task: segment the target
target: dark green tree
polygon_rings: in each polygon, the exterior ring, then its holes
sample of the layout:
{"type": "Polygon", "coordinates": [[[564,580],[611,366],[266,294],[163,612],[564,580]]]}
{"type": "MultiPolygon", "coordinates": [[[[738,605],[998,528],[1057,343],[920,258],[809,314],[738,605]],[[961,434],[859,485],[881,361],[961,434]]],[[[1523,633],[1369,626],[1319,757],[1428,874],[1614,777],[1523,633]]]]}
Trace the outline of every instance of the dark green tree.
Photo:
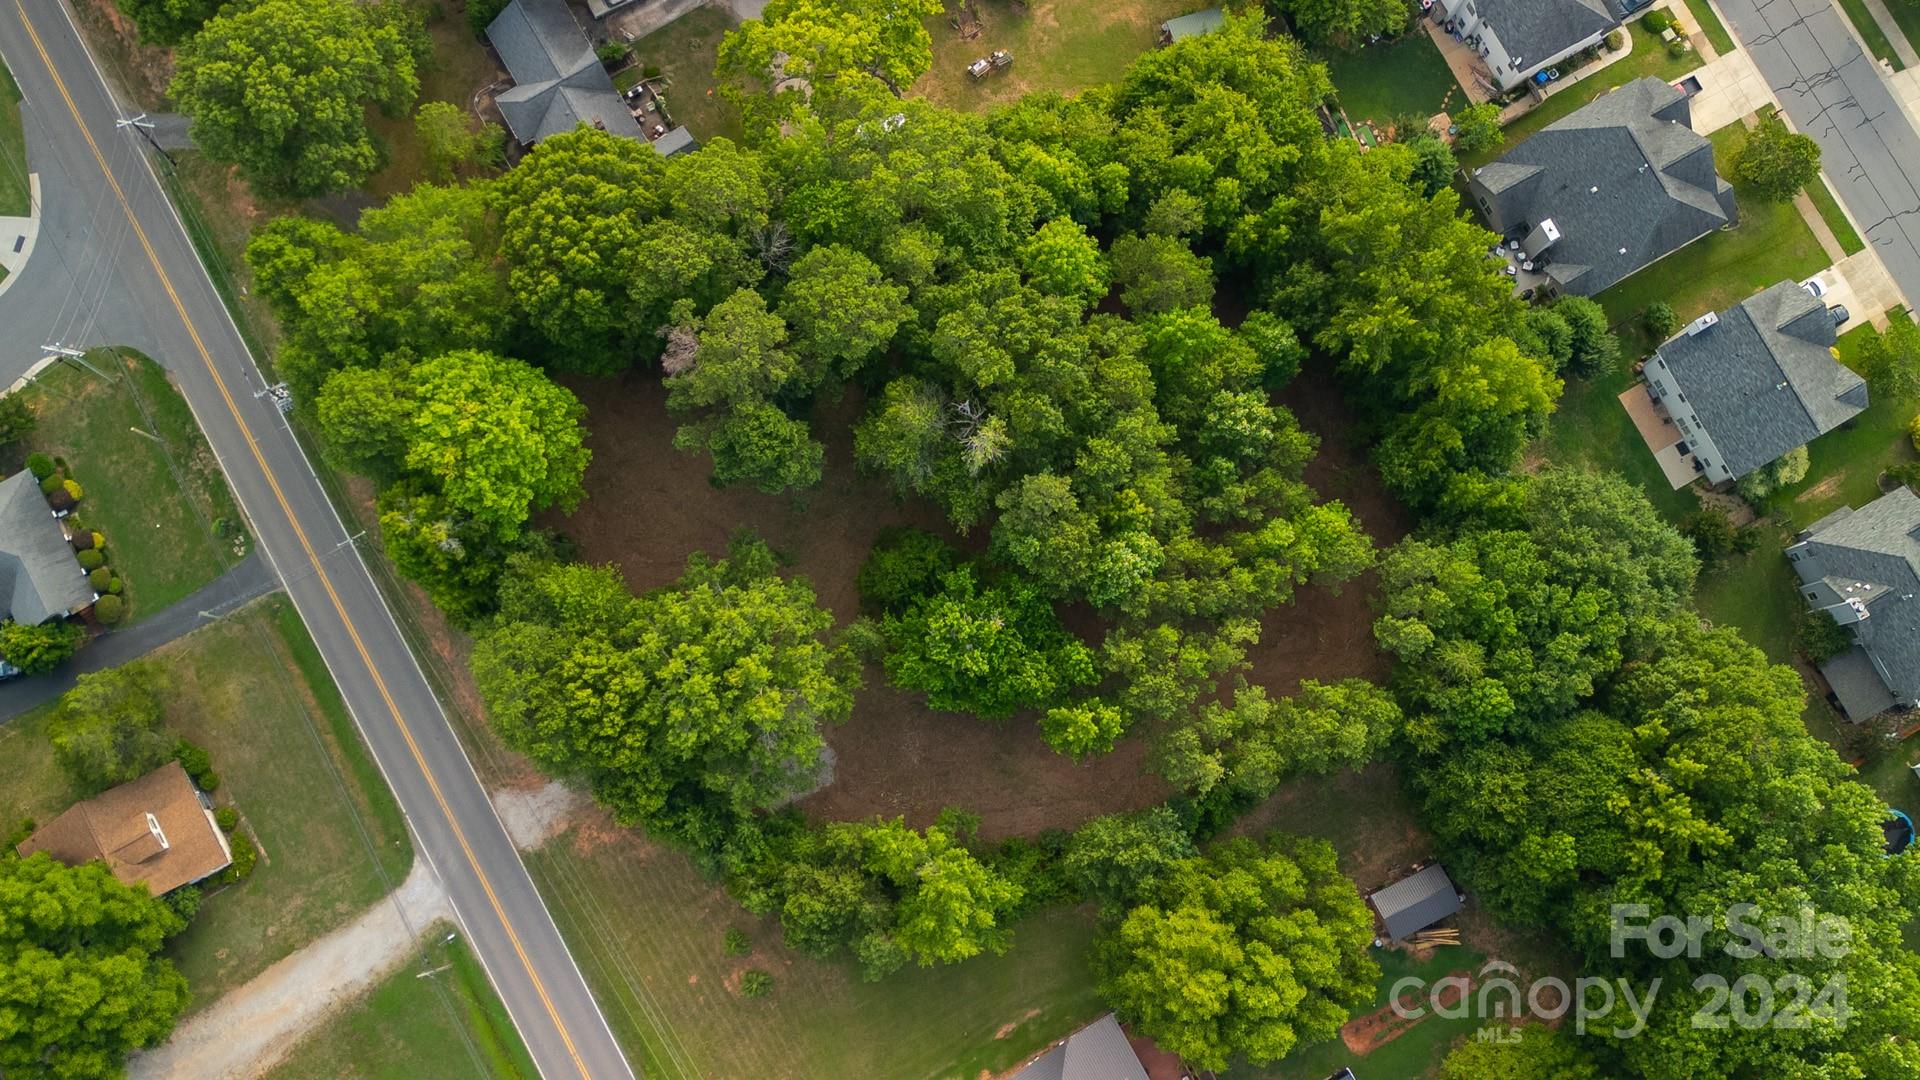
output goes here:
{"type": "Polygon", "coordinates": [[[47,725],[56,761],[78,789],[89,795],[135,779],[172,760],[177,739],[165,730],[162,694],[169,684],[163,670],[152,662],[138,661],[114,668],[78,676],[74,687],[61,697],[47,725]]]}

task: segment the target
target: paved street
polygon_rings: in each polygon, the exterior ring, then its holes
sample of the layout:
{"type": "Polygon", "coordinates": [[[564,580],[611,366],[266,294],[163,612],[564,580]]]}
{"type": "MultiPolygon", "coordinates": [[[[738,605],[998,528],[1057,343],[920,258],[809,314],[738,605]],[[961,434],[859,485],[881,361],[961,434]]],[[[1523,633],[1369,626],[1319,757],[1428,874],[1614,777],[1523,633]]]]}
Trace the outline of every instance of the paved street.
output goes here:
{"type": "Polygon", "coordinates": [[[545,1077],[626,1078],[632,1074],[403,636],[282,417],[256,395],[262,384],[257,370],[143,154],[136,134],[114,128],[119,113],[59,0],[0,0],[0,50],[25,96],[30,167],[42,177],[47,223],[24,279],[0,298],[0,347],[9,366],[32,353],[52,324],[63,339],[79,345],[132,344],[174,372],[264,550],[315,640],[425,854],[446,886],[458,917],[545,1077]]]}
{"type": "Polygon", "coordinates": [[[1795,128],[1820,142],[1825,171],[1905,296],[1909,309],[1920,309],[1920,194],[1920,139],[1869,56],[1863,53],[1830,0],[1718,0],[1733,29],[1781,101],[1795,128]]]}

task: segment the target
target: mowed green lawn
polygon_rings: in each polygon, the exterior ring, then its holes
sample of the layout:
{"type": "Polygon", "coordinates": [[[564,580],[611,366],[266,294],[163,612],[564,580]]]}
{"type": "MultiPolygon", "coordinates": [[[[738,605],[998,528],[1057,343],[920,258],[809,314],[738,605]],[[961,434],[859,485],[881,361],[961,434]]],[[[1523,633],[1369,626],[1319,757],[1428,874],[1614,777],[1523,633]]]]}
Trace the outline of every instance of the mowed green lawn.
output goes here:
{"type": "Polygon", "coordinates": [[[236,561],[247,542],[231,492],[186,403],[156,363],[129,351],[95,350],[86,360],[112,381],[76,365],[52,365],[22,392],[38,418],[33,433],[13,450],[9,467],[18,468],[28,453],[40,451],[64,461],[85,492],[75,514],[89,527],[106,534],[108,563],[122,576],[132,621],[158,612],[219,576],[236,561]],[[229,538],[214,533],[219,522],[228,522],[229,538]]]}
{"type": "Polygon", "coordinates": [[[1030,91],[1051,91],[1067,94],[1120,79],[1132,59],[1156,46],[1161,22],[1214,5],[1208,0],[1113,0],[1099,4],[1080,0],[1033,0],[1020,8],[1009,0],[979,0],[975,5],[985,29],[974,40],[963,39],[943,14],[926,19],[933,44],[933,66],[912,86],[912,92],[944,106],[964,110],[983,110],[991,105],[1011,103],[1030,91]],[[976,81],[966,71],[968,64],[997,50],[1010,51],[1012,65],[976,81]]]}
{"type": "Polygon", "coordinates": [[[743,129],[738,109],[722,95],[714,71],[719,43],[736,24],[730,12],[723,6],[699,8],[633,43],[636,66],[623,71],[615,82],[624,90],[650,69],[656,69],[669,80],[664,95],[670,115],[703,143],[719,136],[739,141],[743,129]]]}
{"type": "Polygon", "coordinates": [[[23,126],[20,109],[21,93],[4,63],[0,63],[0,216],[26,216],[30,209],[30,190],[28,185],[23,126]]]}
{"type": "MultiPolygon", "coordinates": [[[[1339,1038],[1298,1049],[1275,1065],[1262,1069],[1236,1069],[1232,1077],[1265,1080],[1323,1080],[1343,1067],[1351,1067],[1357,1076],[1410,1080],[1430,1074],[1457,1039],[1488,1023],[1469,1010],[1470,1015],[1452,1020],[1434,1014],[1433,1005],[1425,993],[1419,993],[1413,1002],[1429,1013],[1395,1039],[1364,1055],[1355,1054],[1339,1038]]],[[[1477,974],[1487,957],[1462,945],[1434,949],[1423,960],[1404,950],[1374,949],[1370,952],[1382,971],[1371,1010],[1390,1004],[1391,987],[1402,977],[1420,978],[1429,988],[1435,981],[1454,973],[1477,974]]]]}
{"type": "Polygon", "coordinates": [[[287,1058],[266,1075],[273,1080],[420,1080],[427,1077],[455,1077],[494,1080],[538,1080],[539,1074],[485,973],[462,937],[446,940],[454,927],[440,922],[427,930],[416,960],[398,970],[367,995],[306,1036],[287,1058]]]}
{"type": "Polygon", "coordinates": [[[1396,41],[1372,44],[1350,52],[1331,50],[1322,55],[1341,107],[1355,123],[1370,119],[1381,125],[1402,116],[1428,117],[1445,109],[1464,107],[1466,100],[1437,46],[1423,29],[1416,25],[1396,41]]]}
{"type": "MultiPolygon", "coordinates": [[[[1904,65],[1897,52],[1863,0],[1838,0],[1839,5],[1871,54],[1878,59],[1885,61],[1896,72],[1903,70],[1904,65]]],[[[1892,0],[1887,5],[1890,11],[1900,6],[1905,0],[1892,0]]]]}
{"type": "MultiPolygon", "coordinates": [[[[209,895],[190,927],[167,947],[195,994],[192,1009],[200,1009],[288,954],[358,915],[403,879],[413,860],[403,818],[360,739],[300,620],[284,597],[275,595],[151,654],[173,679],[166,705],[168,727],[208,750],[222,781],[216,800],[239,807],[263,854],[252,877],[209,895]]],[[[26,816],[45,823],[75,800],[45,738],[50,706],[0,725],[0,819],[10,826],[26,816]]]]}

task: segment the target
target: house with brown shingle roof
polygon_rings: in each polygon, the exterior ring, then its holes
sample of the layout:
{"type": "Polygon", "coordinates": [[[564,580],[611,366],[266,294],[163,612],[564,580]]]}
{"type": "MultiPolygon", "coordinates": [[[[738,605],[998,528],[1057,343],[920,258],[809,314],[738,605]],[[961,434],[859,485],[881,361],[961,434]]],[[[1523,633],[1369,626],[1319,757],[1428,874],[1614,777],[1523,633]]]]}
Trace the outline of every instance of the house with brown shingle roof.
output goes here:
{"type": "Polygon", "coordinates": [[[16,847],[23,858],[41,850],[64,864],[78,865],[97,860],[105,863],[117,879],[127,884],[145,884],[155,897],[218,873],[231,863],[231,848],[210,810],[178,761],[72,806],[16,847]]]}

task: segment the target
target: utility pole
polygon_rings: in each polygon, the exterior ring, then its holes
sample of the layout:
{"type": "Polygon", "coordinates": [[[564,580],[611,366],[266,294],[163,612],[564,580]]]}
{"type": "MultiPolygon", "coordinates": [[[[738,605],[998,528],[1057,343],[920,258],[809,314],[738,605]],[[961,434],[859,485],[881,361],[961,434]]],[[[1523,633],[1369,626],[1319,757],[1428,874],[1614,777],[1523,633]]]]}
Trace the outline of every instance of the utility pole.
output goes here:
{"type": "Polygon", "coordinates": [[[147,119],[147,114],[142,113],[134,117],[117,120],[115,126],[122,129],[131,128],[140,132],[148,142],[167,162],[170,167],[177,167],[174,160],[165,148],[158,143],[153,134],[155,125],[147,119]]]}
{"type": "Polygon", "coordinates": [[[84,351],[53,343],[42,347],[51,357],[66,363],[77,364],[106,381],[111,382],[112,378],[97,368],[85,359],[84,351]]]}

